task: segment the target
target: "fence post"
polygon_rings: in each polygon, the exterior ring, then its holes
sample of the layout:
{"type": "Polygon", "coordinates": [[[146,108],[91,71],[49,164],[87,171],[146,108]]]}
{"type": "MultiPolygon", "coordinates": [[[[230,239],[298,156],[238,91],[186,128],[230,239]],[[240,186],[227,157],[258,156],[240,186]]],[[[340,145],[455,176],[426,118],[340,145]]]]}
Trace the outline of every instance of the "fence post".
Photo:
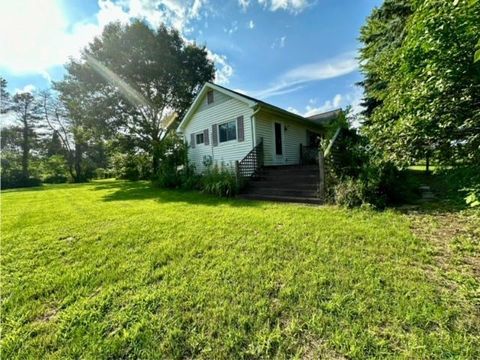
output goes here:
{"type": "Polygon", "coordinates": [[[319,197],[322,202],[326,201],[325,200],[325,162],[323,150],[321,146],[319,146],[318,151],[319,174],[319,197]]]}

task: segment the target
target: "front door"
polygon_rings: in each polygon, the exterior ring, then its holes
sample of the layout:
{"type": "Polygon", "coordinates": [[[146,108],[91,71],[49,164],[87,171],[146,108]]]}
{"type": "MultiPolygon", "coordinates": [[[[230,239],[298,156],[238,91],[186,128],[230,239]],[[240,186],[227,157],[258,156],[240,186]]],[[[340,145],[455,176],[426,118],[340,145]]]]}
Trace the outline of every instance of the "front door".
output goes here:
{"type": "Polygon", "coordinates": [[[282,124],[275,121],[274,126],[274,145],[275,163],[278,164],[282,164],[284,163],[284,159],[283,138],[283,133],[282,124]]]}

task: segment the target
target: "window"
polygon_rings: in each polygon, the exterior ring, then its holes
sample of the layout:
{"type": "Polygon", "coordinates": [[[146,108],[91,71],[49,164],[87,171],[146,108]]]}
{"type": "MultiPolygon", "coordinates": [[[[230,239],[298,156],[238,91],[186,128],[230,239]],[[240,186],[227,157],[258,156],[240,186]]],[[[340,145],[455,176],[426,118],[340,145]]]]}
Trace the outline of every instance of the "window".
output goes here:
{"type": "Polygon", "coordinates": [[[219,140],[220,142],[224,142],[232,140],[234,140],[237,138],[236,127],[236,121],[230,121],[232,122],[225,123],[218,126],[219,130],[219,140]]]}
{"type": "Polygon", "coordinates": [[[214,95],[213,90],[209,90],[207,93],[207,104],[210,104],[214,102],[214,95]]]}
{"type": "Polygon", "coordinates": [[[203,144],[204,142],[204,135],[203,133],[199,133],[197,134],[196,135],[196,144],[203,144]]]}

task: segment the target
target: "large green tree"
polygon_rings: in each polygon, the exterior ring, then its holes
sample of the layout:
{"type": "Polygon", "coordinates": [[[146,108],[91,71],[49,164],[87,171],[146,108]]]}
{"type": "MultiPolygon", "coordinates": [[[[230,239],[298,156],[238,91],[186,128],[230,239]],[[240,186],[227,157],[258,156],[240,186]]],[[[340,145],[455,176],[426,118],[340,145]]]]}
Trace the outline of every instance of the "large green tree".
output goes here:
{"type": "Polygon", "coordinates": [[[73,60],[66,65],[67,73],[63,81],[56,83],[55,88],[60,92],[60,98],[65,104],[71,118],[87,118],[98,126],[104,126],[103,130],[130,137],[135,145],[151,155],[153,171],[158,170],[161,149],[160,144],[168,129],[168,122],[174,112],[182,117],[203,83],[214,78],[214,65],[208,58],[206,49],[184,41],[177,31],[162,26],[154,30],[143,22],[137,20],[127,25],[113,23],[106,26],[102,34],[83,50],[80,60],[73,60]]]}
{"type": "Polygon", "coordinates": [[[379,7],[374,9],[364,25],[361,29],[359,38],[363,45],[360,51],[360,67],[364,75],[364,80],[358,83],[364,87],[364,97],[362,105],[364,106],[364,113],[367,121],[377,107],[382,105],[383,101],[387,94],[388,85],[391,79],[392,74],[396,71],[395,65],[391,60],[392,53],[398,49],[402,44],[405,37],[405,27],[408,19],[411,15],[413,11],[412,4],[412,0],[385,0],[383,4],[379,7]]]}
{"type": "MultiPolygon", "coordinates": [[[[478,162],[480,158],[480,63],[472,61],[480,29],[480,2],[473,0],[446,1],[442,0],[412,0],[412,14],[408,16],[405,27],[397,37],[399,45],[389,50],[388,54],[374,48],[363,60],[369,65],[362,67],[367,79],[372,75],[383,83],[381,91],[376,91],[366,86],[367,95],[378,101],[367,115],[365,130],[374,146],[382,150],[387,158],[399,164],[407,164],[422,158],[435,157],[439,162],[450,163],[455,160],[463,162],[478,162]]],[[[367,55],[368,46],[366,42],[362,55],[367,55]]]]}
{"type": "Polygon", "coordinates": [[[36,130],[39,125],[39,120],[41,119],[40,112],[40,105],[33,95],[27,91],[23,93],[18,93],[13,96],[12,103],[10,109],[15,114],[19,128],[21,132],[22,141],[21,142],[21,152],[22,176],[24,179],[28,179],[30,175],[29,170],[30,152],[37,135],[36,130]]]}

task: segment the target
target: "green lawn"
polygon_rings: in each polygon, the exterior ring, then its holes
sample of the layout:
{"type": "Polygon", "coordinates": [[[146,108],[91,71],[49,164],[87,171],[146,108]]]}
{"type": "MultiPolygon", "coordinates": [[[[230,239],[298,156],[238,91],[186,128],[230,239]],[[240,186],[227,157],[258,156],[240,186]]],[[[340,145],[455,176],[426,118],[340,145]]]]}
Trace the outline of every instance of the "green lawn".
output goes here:
{"type": "Polygon", "coordinates": [[[192,358],[215,359],[253,358],[456,358],[469,359],[480,358],[480,293],[477,269],[478,249],[477,214],[458,215],[468,224],[461,231],[441,235],[444,227],[434,214],[409,215],[393,211],[345,210],[334,207],[317,207],[217,199],[206,195],[153,189],[146,183],[103,181],[88,184],[46,186],[41,189],[2,192],[1,296],[2,358],[36,359],[91,358],[192,358]]]}

